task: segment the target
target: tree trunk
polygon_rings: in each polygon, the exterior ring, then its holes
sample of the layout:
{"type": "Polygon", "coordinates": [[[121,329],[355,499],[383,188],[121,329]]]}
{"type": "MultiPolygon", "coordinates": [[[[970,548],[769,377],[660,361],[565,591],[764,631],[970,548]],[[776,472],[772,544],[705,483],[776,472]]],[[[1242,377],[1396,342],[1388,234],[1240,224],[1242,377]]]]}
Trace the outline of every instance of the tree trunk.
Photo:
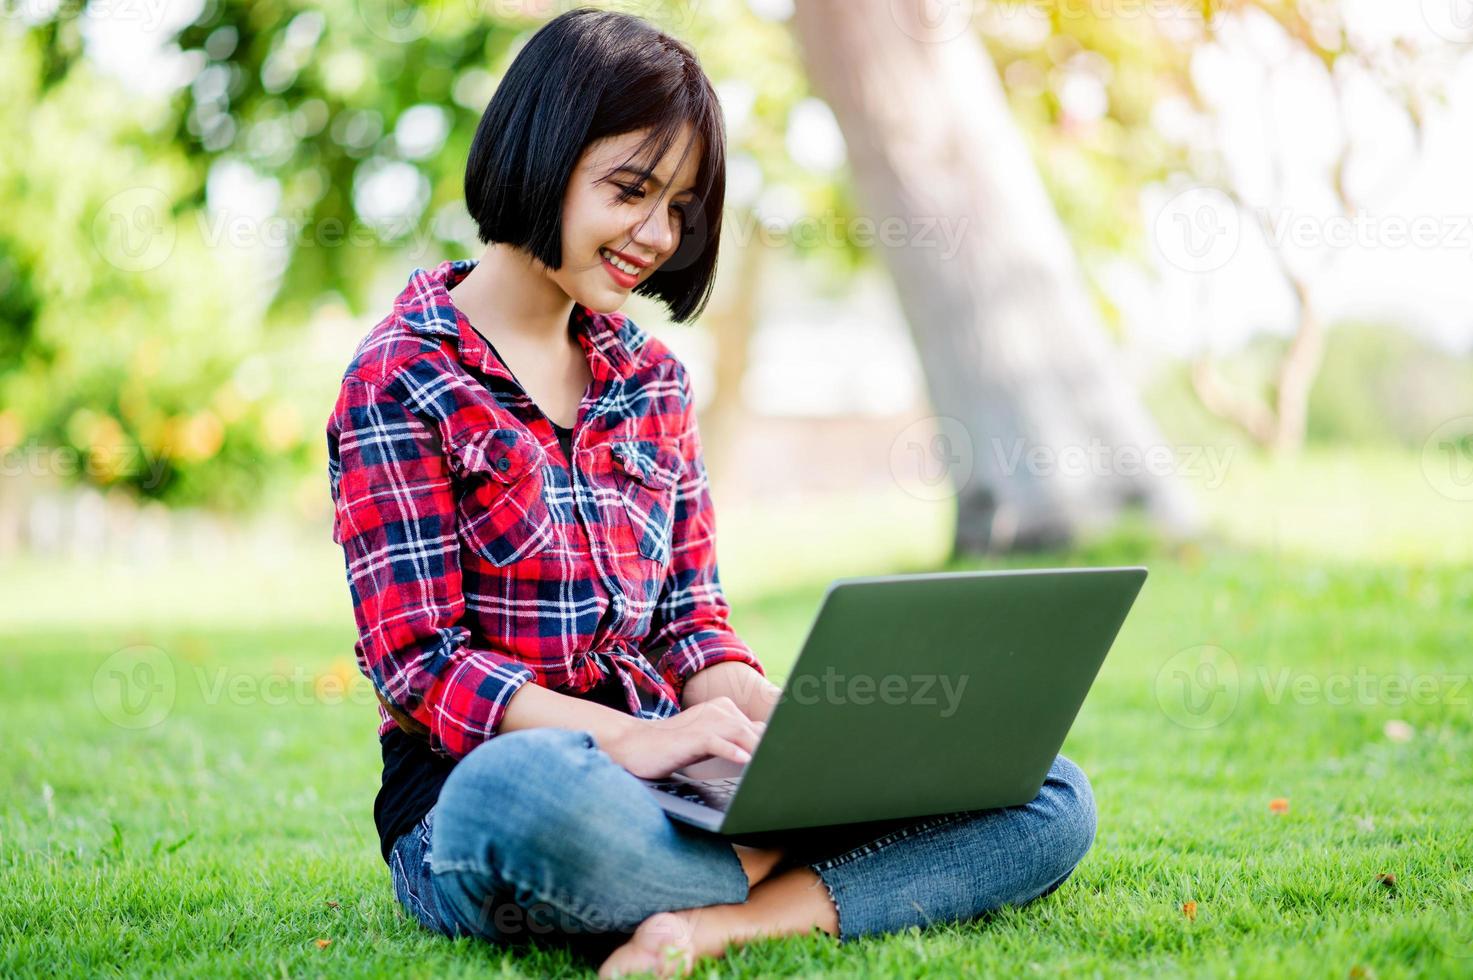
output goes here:
{"type": "Polygon", "coordinates": [[[878,235],[926,375],[932,407],[952,432],[958,422],[971,444],[971,469],[957,472],[958,512],[955,548],[958,553],[1033,549],[1068,544],[1088,529],[1109,525],[1131,504],[1141,505],[1154,526],[1174,536],[1197,530],[1196,508],[1155,425],[1122,368],[1086,290],[1081,271],[982,45],[966,26],[939,36],[925,27],[926,0],[851,3],[840,0],[798,0],[793,22],[811,84],[833,110],[847,142],[848,156],[860,200],[878,227],[900,223],[903,241],[878,235]]]}
{"type": "Polygon", "coordinates": [[[748,422],[743,405],[741,385],[749,364],[753,328],[759,317],[758,301],[764,252],[760,244],[742,244],[734,240],[721,243],[722,275],[717,295],[702,322],[712,331],[715,349],[715,390],[699,419],[707,465],[712,481],[723,482],[736,462],[735,451],[740,431],[748,422]]]}

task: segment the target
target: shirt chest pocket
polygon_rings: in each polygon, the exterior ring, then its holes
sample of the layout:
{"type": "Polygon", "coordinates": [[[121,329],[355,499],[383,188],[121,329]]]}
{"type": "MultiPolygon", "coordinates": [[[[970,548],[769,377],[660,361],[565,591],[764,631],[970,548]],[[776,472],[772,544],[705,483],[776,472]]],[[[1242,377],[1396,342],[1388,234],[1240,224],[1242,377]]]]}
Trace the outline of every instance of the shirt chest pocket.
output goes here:
{"type": "Polygon", "coordinates": [[[684,470],[684,460],[671,444],[647,440],[623,440],[610,443],[610,452],[614,466],[614,474],[636,548],[642,557],[661,563],[667,562],[671,555],[673,525],[677,484],[684,470]]]}
{"type": "Polygon", "coordinates": [[[460,435],[450,447],[450,461],[455,477],[457,531],[466,548],[492,565],[502,567],[541,552],[554,538],[553,517],[544,495],[545,451],[526,433],[515,429],[483,428],[460,435]]]}

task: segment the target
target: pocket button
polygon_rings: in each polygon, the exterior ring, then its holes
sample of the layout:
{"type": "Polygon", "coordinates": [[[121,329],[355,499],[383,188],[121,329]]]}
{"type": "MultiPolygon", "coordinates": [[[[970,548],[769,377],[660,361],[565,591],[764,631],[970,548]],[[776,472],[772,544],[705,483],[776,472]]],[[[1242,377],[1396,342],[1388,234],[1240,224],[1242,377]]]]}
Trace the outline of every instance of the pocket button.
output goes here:
{"type": "Polygon", "coordinates": [[[475,554],[494,566],[503,567],[541,552],[554,539],[553,516],[545,500],[542,471],[545,454],[535,441],[514,429],[491,428],[470,433],[450,450],[460,483],[456,489],[458,530],[465,544],[475,554]]]}

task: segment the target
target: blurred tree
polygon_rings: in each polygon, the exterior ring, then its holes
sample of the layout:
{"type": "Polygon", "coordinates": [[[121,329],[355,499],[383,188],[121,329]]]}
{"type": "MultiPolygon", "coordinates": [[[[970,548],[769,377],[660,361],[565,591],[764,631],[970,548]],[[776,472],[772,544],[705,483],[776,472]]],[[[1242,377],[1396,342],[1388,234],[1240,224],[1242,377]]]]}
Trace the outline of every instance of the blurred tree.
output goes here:
{"type": "MultiPolygon", "coordinates": [[[[1352,218],[1385,201],[1384,191],[1399,189],[1403,175],[1416,160],[1407,159],[1372,183],[1352,179],[1360,144],[1352,119],[1352,91],[1358,86],[1376,86],[1391,104],[1401,108],[1413,134],[1413,154],[1420,152],[1424,119],[1431,105],[1446,101],[1445,78],[1432,69],[1452,45],[1423,49],[1390,35],[1374,36],[1350,30],[1343,4],[1314,0],[1221,0],[1203,3],[1208,15],[1197,22],[1201,33],[1192,40],[1197,52],[1222,43],[1228,31],[1240,32],[1266,20],[1277,26],[1282,50],[1263,53],[1265,71],[1312,64],[1331,95],[1333,138],[1320,178],[1342,217],[1352,218]]],[[[1318,307],[1316,286],[1349,251],[1329,241],[1322,241],[1309,262],[1291,252],[1283,235],[1273,234],[1270,214],[1286,212],[1296,200],[1287,178],[1291,161],[1275,158],[1264,168],[1271,176],[1266,192],[1231,167],[1218,165],[1219,188],[1244,216],[1257,215],[1277,268],[1294,299],[1295,321],[1267,397],[1233,388],[1220,377],[1207,355],[1193,363],[1192,384],[1206,408],[1238,426],[1258,443],[1280,454],[1297,452],[1304,444],[1308,427],[1311,393],[1324,358],[1327,325],[1318,307]]],[[[1188,70],[1179,79],[1198,111],[1207,114],[1217,111],[1210,93],[1203,92],[1196,74],[1188,70]]],[[[1268,153],[1282,156],[1284,148],[1270,143],[1268,153]]]]}
{"type": "MultiPolygon", "coordinates": [[[[0,152],[0,450],[24,442],[71,448],[90,463],[69,475],[178,503],[258,506],[277,477],[320,474],[319,402],[336,380],[322,370],[321,308],[328,303],[354,316],[382,304],[385,268],[400,282],[407,266],[478,252],[460,190],[466,148],[500,71],[531,32],[570,4],[543,0],[488,5],[390,0],[207,0],[142,38],[179,69],[172,92],[142,96],[95,70],[84,50],[138,10],[107,4],[9,4],[0,43],[1,118],[18,138],[0,152]]],[[[1051,303],[1085,326],[1043,327],[1088,344],[1119,316],[1097,285],[1097,265],[1140,246],[1139,187],[1176,171],[1218,182],[1217,148],[1163,139],[1152,118],[1167,101],[1185,99],[1210,116],[1192,75],[1193,54],[1212,41],[1221,13],[1261,7],[1328,64],[1358,45],[1336,34],[1333,4],[1264,0],[1172,6],[1173,16],[1108,17],[1070,0],[1026,0],[934,8],[965,13],[1001,70],[1008,104],[987,80],[975,90],[989,137],[997,126],[998,153],[960,139],[950,144],[1023,173],[1016,202],[1010,181],[990,188],[1025,224],[1047,215],[1027,249],[1044,264],[1021,267],[1068,285],[1051,303]],[[1052,254],[1066,247],[1049,200],[1077,246],[1085,274],[1052,254]],[[1027,138],[1037,165],[1029,177],[1015,128],[1027,138]]],[[[723,0],[614,0],[595,4],[644,16],[691,42],[721,91],[729,126],[729,297],[707,313],[718,354],[714,431],[729,423],[757,305],[755,283],[773,250],[815,265],[827,282],[840,282],[873,252],[853,234],[874,207],[864,180],[853,186],[838,166],[793,152],[826,111],[813,96],[782,4],[723,0]],[[838,237],[805,238],[801,223],[816,217],[838,237]]],[[[1105,387],[1063,396],[1107,405],[1087,427],[1033,388],[1032,366],[1023,367],[1019,406],[993,392],[1001,416],[1061,415],[1045,429],[1005,428],[1047,448],[1061,435],[1135,431],[1127,385],[1109,368],[1105,387]]],[[[1311,371],[1286,369],[1258,416],[1287,432],[1311,371]]],[[[1136,498],[1171,520],[1178,507],[1126,478],[1102,495],[1101,516],[1136,498]]],[[[1034,481],[1050,513],[1093,501],[1055,475],[1034,481]]],[[[932,43],[922,64],[965,73],[971,47],[932,43]]],[[[984,291],[988,303],[1009,302],[1015,274],[994,263],[984,291]]],[[[985,533],[989,547],[1039,536],[1002,518],[985,533]]],[[[1315,335],[1303,332],[1296,364],[1314,364],[1315,335]]],[[[1032,465],[1004,442],[1003,460],[1020,473],[1032,465]]],[[[810,36],[845,27],[846,7],[810,36]]],[[[1419,113],[1426,97],[1413,86],[1406,94],[1419,113]]],[[[970,91],[967,98],[955,118],[972,119],[970,91]]],[[[956,307],[980,324],[982,307],[956,307]]],[[[935,259],[920,248],[904,262],[935,259]]]]}
{"type": "MultiPolygon", "coordinates": [[[[0,333],[0,449],[22,442],[132,459],[128,473],[87,466],[62,475],[180,503],[246,507],[267,502],[262,490],[286,472],[302,473],[322,450],[315,418],[336,380],[306,357],[320,342],[304,330],[326,302],[355,315],[381,307],[385,268],[400,282],[410,267],[480,253],[462,195],[463,167],[472,135],[503,67],[537,28],[569,5],[539,0],[487,6],[440,1],[412,6],[387,0],[207,0],[182,24],[149,23],[138,40],[158,47],[151,60],[178,66],[178,83],[163,97],[131,91],[98,71],[84,52],[128,15],[104,4],[33,7],[0,38],[10,132],[30,132],[49,155],[15,141],[0,149],[0,184],[13,208],[0,216],[0,278],[7,282],[0,333]],[[105,331],[75,325],[111,311],[105,331]]],[[[827,179],[792,165],[783,151],[788,107],[802,95],[802,75],[782,25],[756,17],[741,0],[626,2],[591,4],[638,14],[693,42],[730,103],[743,106],[729,149],[739,174],[731,201],[732,249],[751,251],[757,191],[785,186],[821,210],[835,192],[827,179]]],[[[730,400],[750,329],[752,289],[737,289],[731,308],[708,311],[725,360],[720,395],[730,400]]],[[[757,269],[758,254],[736,268],[757,269]]]]}
{"type": "Polygon", "coordinates": [[[955,545],[958,552],[1038,548],[1069,543],[1088,527],[1109,524],[1131,505],[1141,505],[1156,524],[1174,534],[1190,533],[1197,521],[1187,490],[1158,468],[1139,463],[1164,443],[1117,362],[1068,241],[1006,102],[988,54],[964,24],[958,30],[921,0],[854,5],[832,0],[798,0],[794,23],[814,85],[834,109],[846,138],[854,179],[875,221],[903,219],[905,240],[887,240],[884,251],[919,351],[936,411],[961,425],[942,433],[972,440],[973,472],[954,473],[961,488],[955,545]],[[955,259],[944,257],[930,236],[942,219],[960,222],[964,231],[955,259]],[[1122,463],[1121,451],[1134,452],[1135,464],[1122,463]]]}

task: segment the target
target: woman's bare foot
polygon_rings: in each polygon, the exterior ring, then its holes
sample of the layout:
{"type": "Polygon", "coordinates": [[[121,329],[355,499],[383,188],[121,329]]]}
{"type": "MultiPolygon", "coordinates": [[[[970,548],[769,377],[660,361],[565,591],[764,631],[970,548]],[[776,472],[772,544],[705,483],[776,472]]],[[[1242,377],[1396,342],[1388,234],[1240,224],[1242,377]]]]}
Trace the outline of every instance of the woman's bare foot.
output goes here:
{"type": "Polygon", "coordinates": [[[747,902],[656,913],[639,924],[629,941],[615,950],[601,965],[597,976],[607,978],[634,972],[652,972],[661,977],[688,975],[702,958],[724,956],[729,946],[740,946],[759,938],[809,933],[816,927],[833,936],[840,935],[837,910],[818,876],[808,867],[795,867],[765,880],[752,889],[747,902]]]}
{"type": "Polygon", "coordinates": [[[660,977],[689,975],[695,962],[694,929],[685,911],[655,913],[638,925],[628,942],[619,947],[603,961],[598,971],[598,978],[611,978],[633,973],[652,973],[660,977]]]}

